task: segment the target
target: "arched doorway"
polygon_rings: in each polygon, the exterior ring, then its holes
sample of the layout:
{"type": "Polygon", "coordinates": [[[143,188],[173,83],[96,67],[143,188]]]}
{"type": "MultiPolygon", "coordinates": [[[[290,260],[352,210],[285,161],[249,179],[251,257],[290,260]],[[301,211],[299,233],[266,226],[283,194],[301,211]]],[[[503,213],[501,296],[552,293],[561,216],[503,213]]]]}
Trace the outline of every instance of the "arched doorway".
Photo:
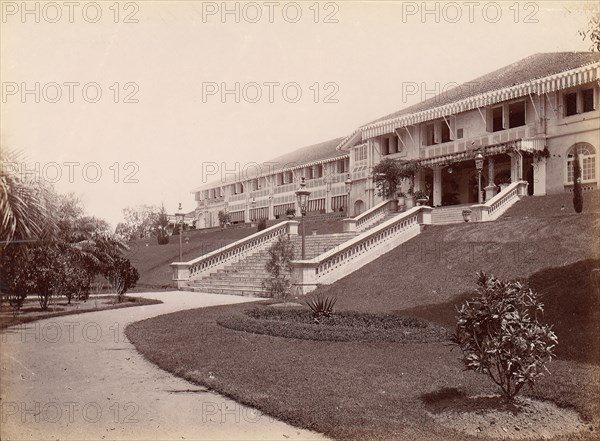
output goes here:
{"type": "Polygon", "coordinates": [[[363,201],[359,199],[360,200],[356,200],[354,204],[354,217],[355,217],[362,213],[365,209],[365,205],[363,201]]]}

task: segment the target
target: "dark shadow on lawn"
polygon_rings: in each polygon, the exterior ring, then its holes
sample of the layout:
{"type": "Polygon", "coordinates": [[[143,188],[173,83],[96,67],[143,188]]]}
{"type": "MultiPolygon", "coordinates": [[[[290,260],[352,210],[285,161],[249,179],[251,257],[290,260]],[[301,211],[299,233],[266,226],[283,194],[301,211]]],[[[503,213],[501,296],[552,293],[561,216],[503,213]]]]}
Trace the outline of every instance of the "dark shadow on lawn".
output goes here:
{"type": "MultiPolygon", "coordinates": [[[[548,268],[533,274],[527,280],[529,286],[540,294],[545,307],[544,321],[552,326],[560,340],[555,352],[558,358],[600,365],[600,271],[600,259],[586,259],[564,267],[548,268]]],[[[439,323],[453,331],[456,323],[456,307],[473,297],[473,293],[464,293],[447,302],[433,305],[424,305],[409,309],[393,312],[406,316],[413,316],[439,323]]]]}
{"type": "Polygon", "coordinates": [[[436,391],[428,393],[422,394],[421,398],[428,410],[433,413],[441,413],[448,410],[464,412],[484,412],[488,410],[496,410],[508,412],[515,415],[522,411],[521,407],[515,403],[508,402],[497,396],[490,396],[468,397],[462,389],[444,387],[436,391]]]}

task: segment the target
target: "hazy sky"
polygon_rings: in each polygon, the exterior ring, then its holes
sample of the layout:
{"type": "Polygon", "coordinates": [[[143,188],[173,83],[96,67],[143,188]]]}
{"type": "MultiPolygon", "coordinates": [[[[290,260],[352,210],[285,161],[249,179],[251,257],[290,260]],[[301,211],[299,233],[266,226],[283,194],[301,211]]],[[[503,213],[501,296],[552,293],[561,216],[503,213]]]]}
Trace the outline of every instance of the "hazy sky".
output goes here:
{"type": "Polygon", "coordinates": [[[265,161],[296,148],[349,134],[358,126],[431,96],[431,92],[469,80],[537,52],[588,50],[590,45],[576,33],[587,22],[581,3],[541,2],[414,2],[229,2],[224,14],[222,2],[78,2],[27,2],[28,12],[22,10],[22,2],[2,2],[1,49],[2,109],[1,145],[24,151],[31,162],[39,163],[41,176],[53,181],[58,191],[80,193],[87,211],[117,224],[125,206],[143,203],[161,205],[173,213],[180,201],[187,212],[196,207],[190,190],[216,177],[202,175],[203,163],[225,163],[228,171],[251,161],[265,161]],[[233,91],[239,83],[239,103],[234,92],[222,95],[223,88],[233,91]],[[417,92],[409,96],[405,92],[416,88],[417,92]]]}

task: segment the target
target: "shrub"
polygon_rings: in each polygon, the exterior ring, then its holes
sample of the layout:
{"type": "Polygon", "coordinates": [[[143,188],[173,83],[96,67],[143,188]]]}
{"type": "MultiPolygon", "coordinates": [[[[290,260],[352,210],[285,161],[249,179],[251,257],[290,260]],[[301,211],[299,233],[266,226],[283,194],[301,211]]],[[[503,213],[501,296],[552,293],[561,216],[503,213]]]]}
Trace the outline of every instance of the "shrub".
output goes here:
{"type": "Polygon", "coordinates": [[[286,216],[289,216],[294,217],[296,213],[296,210],[293,208],[290,208],[286,209],[286,216]]]}
{"type": "Polygon", "coordinates": [[[266,229],[267,225],[266,223],[266,219],[264,218],[263,218],[259,220],[257,226],[257,231],[261,231],[265,229],[266,229]]]}
{"type": "Polygon", "coordinates": [[[218,213],[218,217],[219,223],[221,227],[225,227],[230,223],[231,217],[229,213],[225,211],[221,210],[218,213]]]}
{"type": "Polygon", "coordinates": [[[288,299],[291,286],[290,276],[291,272],[291,263],[294,257],[294,247],[288,236],[282,235],[278,239],[268,251],[269,257],[265,267],[270,276],[269,278],[263,281],[263,288],[271,297],[280,298],[285,302],[288,299]]]}
{"type": "Polygon", "coordinates": [[[545,364],[554,357],[553,349],[559,340],[550,327],[539,322],[538,315],[543,314],[543,306],[535,292],[517,281],[503,281],[481,272],[478,275],[478,296],[467,302],[458,310],[458,320],[455,332],[451,339],[452,344],[459,347],[462,352],[461,360],[467,369],[489,376],[500,388],[506,400],[512,400],[527,383],[531,388],[546,368],[545,364]]]}
{"type": "Polygon", "coordinates": [[[337,298],[328,296],[322,294],[318,294],[312,298],[308,299],[306,303],[312,312],[314,321],[318,323],[321,318],[326,317],[331,317],[334,312],[334,308],[337,298]]]}
{"type": "Polygon", "coordinates": [[[162,234],[158,236],[157,239],[159,245],[164,245],[168,244],[170,239],[168,234],[162,234]]]}
{"type": "Polygon", "coordinates": [[[139,278],[139,274],[136,268],[131,265],[129,259],[119,257],[114,260],[112,265],[105,271],[105,276],[112,287],[117,297],[119,304],[123,301],[125,293],[131,288],[135,287],[136,283],[139,278]]]}
{"type": "Polygon", "coordinates": [[[573,197],[573,202],[574,208],[577,213],[581,213],[583,208],[583,199],[581,181],[581,167],[579,161],[579,156],[576,148],[575,150],[573,165],[573,178],[574,182],[573,197]]]}

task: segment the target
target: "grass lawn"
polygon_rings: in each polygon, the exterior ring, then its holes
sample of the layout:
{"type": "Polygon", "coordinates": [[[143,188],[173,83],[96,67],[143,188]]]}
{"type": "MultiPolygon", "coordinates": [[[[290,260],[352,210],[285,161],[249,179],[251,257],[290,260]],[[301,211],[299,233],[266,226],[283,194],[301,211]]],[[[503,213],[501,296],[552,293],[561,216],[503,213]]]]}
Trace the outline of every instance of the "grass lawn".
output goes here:
{"type": "Polygon", "coordinates": [[[0,307],[0,329],[15,325],[21,324],[43,319],[61,316],[112,309],[117,309],[129,307],[157,304],[163,303],[159,300],[143,298],[126,295],[122,303],[116,303],[116,296],[112,295],[100,295],[96,296],[92,296],[85,302],[73,300],[70,306],[65,298],[60,298],[55,302],[46,310],[42,310],[37,299],[33,297],[26,299],[24,305],[15,315],[12,308],[7,304],[3,303],[0,307]]]}
{"type": "MultiPolygon", "coordinates": [[[[487,377],[464,371],[458,360],[459,353],[444,342],[406,344],[393,342],[318,341],[253,334],[218,326],[217,321],[249,309],[249,305],[234,305],[174,313],[134,323],[125,332],[143,355],[160,367],[297,426],[318,431],[336,439],[356,439],[457,441],[483,439],[453,431],[439,424],[430,416],[431,398],[451,387],[468,395],[497,393],[496,388],[487,377]]],[[[429,227],[419,236],[334,284],[320,289],[337,297],[337,309],[370,312],[389,312],[408,317],[418,317],[450,327],[454,324],[455,309],[475,288],[475,271],[483,270],[505,278],[522,278],[543,294],[546,321],[554,324],[559,340],[556,359],[548,366],[552,374],[541,379],[535,391],[524,390],[526,395],[577,410],[586,422],[586,430],[578,434],[556,437],[555,441],[596,440],[600,438],[600,297],[598,273],[592,270],[600,267],[600,251],[597,245],[600,234],[600,219],[592,213],[577,215],[551,212],[537,218],[526,204],[539,204],[535,197],[517,204],[520,214],[489,223],[429,227]],[[531,212],[529,219],[520,217],[531,212]]]]}

